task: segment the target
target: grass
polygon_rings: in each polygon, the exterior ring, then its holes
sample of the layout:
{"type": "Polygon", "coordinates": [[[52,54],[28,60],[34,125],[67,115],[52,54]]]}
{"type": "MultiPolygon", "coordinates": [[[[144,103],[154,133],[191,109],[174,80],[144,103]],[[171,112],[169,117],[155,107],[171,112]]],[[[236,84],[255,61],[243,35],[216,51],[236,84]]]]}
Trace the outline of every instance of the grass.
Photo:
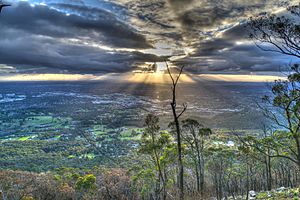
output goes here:
{"type": "Polygon", "coordinates": [[[48,125],[52,127],[53,128],[61,128],[68,129],[71,127],[68,125],[72,120],[72,119],[68,117],[55,117],[47,115],[43,116],[39,116],[27,117],[23,126],[26,127],[34,127],[44,125],[48,125]]]}
{"type": "Polygon", "coordinates": [[[95,130],[97,131],[93,131],[94,134],[98,136],[103,135],[107,134],[105,133],[107,132],[101,131],[95,130]]]}
{"type": "Polygon", "coordinates": [[[43,136],[43,134],[45,134],[54,132],[58,133],[53,136],[54,139],[58,139],[61,137],[59,133],[64,130],[69,129],[72,127],[70,125],[72,121],[72,118],[68,117],[54,117],[50,115],[44,115],[42,116],[34,116],[28,117],[24,119],[14,120],[10,123],[4,123],[0,124],[0,130],[4,130],[3,131],[7,130],[11,132],[10,136],[5,135],[3,134],[2,138],[0,134],[0,140],[12,140],[25,141],[31,139],[35,136],[43,136]]]}
{"type": "Polygon", "coordinates": [[[69,155],[68,158],[75,158],[77,156],[73,155],[69,155]]]}
{"type": "Polygon", "coordinates": [[[21,137],[16,140],[22,141],[25,141],[31,138],[33,136],[23,136],[25,137],[21,137]]]}
{"type": "Polygon", "coordinates": [[[120,139],[124,141],[124,140],[133,141],[139,141],[141,139],[141,135],[137,135],[135,136],[130,136],[124,137],[120,137],[120,139]]]}
{"type": "Polygon", "coordinates": [[[248,135],[253,134],[261,134],[262,132],[262,130],[258,129],[233,129],[221,128],[223,129],[218,128],[217,129],[213,129],[214,132],[222,134],[226,134],[239,133],[243,133],[248,135]]]}
{"type": "Polygon", "coordinates": [[[113,129],[108,129],[103,125],[96,124],[98,125],[94,125],[92,128],[92,131],[95,135],[100,136],[106,135],[108,133],[106,132],[113,131],[113,129]]]}
{"type": "Polygon", "coordinates": [[[57,121],[56,119],[51,116],[35,116],[33,117],[28,117],[26,120],[27,124],[31,125],[33,124],[37,124],[41,125],[53,123],[53,122],[57,121]]]}
{"type": "MultiPolygon", "coordinates": [[[[80,156],[78,157],[80,158],[86,158],[90,160],[95,158],[95,154],[93,153],[86,153],[88,154],[84,154],[80,156]]],[[[71,156],[72,156],[72,155],[71,154],[71,156]]],[[[74,157],[75,157],[75,156],[74,155],[74,157]]]]}
{"type": "Polygon", "coordinates": [[[61,135],[58,135],[53,138],[60,139],[61,137],[61,135]]]}

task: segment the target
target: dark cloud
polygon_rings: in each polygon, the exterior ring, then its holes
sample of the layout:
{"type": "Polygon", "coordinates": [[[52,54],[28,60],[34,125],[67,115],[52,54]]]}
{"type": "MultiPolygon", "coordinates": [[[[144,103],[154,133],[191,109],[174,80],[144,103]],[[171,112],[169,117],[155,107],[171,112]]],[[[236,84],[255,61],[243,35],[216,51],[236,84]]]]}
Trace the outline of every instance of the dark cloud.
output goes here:
{"type": "MultiPolygon", "coordinates": [[[[272,12],[284,6],[288,5],[287,1],[269,0],[255,0],[251,1],[237,0],[146,0],[142,1],[134,0],[120,0],[122,5],[128,8],[128,11],[133,19],[141,19],[133,23],[142,28],[149,36],[153,40],[158,42],[165,41],[176,45],[174,52],[184,49],[193,49],[189,53],[186,58],[174,61],[175,64],[182,64],[189,65],[189,68],[194,71],[214,71],[219,70],[223,71],[256,70],[277,70],[277,66],[287,62],[287,57],[275,55],[274,54],[262,52],[251,43],[240,43],[248,40],[248,31],[243,24],[250,16],[257,15],[264,12],[272,12]],[[276,64],[272,61],[272,57],[277,62],[276,67],[272,68],[276,64]],[[268,61],[271,64],[267,65],[268,61]]],[[[290,4],[297,1],[289,1],[290,4]]]]}
{"type": "Polygon", "coordinates": [[[52,38],[43,38],[45,37],[38,38],[27,35],[18,40],[8,42],[0,40],[0,46],[6,48],[0,48],[0,58],[1,62],[9,65],[24,66],[35,66],[53,68],[62,70],[66,70],[70,72],[84,73],[105,72],[120,72],[129,70],[133,66],[135,62],[141,61],[145,62],[150,61],[158,61],[164,59],[150,54],[145,54],[138,52],[108,52],[95,47],[92,47],[74,44],[70,44],[57,42],[57,40],[52,38]]]}
{"type": "Polygon", "coordinates": [[[167,58],[142,52],[167,52],[169,47],[175,56],[186,52],[186,57],[174,61],[175,64],[186,65],[191,72],[228,71],[232,72],[251,71],[268,71],[277,70],[280,65],[290,62],[289,58],[283,56],[261,51],[247,38],[249,34],[243,23],[250,16],[265,12],[273,11],[281,7],[283,1],[273,0],[254,0],[250,1],[238,0],[113,0],[75,0],[29,0],[29,2],[19,2],[4,10],[0,17],[0,64],[12,66],[22,71],[42,72],[49,71],[62,71],[82,73],[113,72],[127,71],[133,68],[137,63],[162,61],[167,58]],[[157,51],[148,51],[154,46],[161,46],[157,51]],[[31,7],[30,2],[36,5],[31,7]]]}
{"type": "Polygon", "coordinates": [[[176,61],[174,64],[187,65],[187,71],[203,73],[219,71],[220,72],[235,72],[235,73],[251,71],[277,71],[281,68],[294,62],[298,62],[300,61],[287,56],[279,54],[275,54],[272,52],[261,51],[249,38],[250,29],[243,24],[239,24],[224,31],[217,37],[202,41],[193,46],[196,50],[186,58],[176,61]]]}
{"type": "Polygon", "coordinates": [[[187,7],[189,7],[189,6],[194,4],[195,0],[167,0],[167,1],[170,5],[173,11],[174,9],[174,12],[179,13],[184,9],[187,7]]]}
{"type": "Polygon", "coordinates": [[[65,37],[66,38],[80,38],[84,37],[97,42],[101,42],[115,47],[136,48],[149,48],[151,47],[146,40],[144,36],[138,33],[128,25],[120,21],[111,13],[107,11],[95,8],[81,7],[73,5],[61,5],[61,7],[80,12],[80,15],[71,14],[67,15],[54,9],[51,9],[47,6],[39,5],[31,6],[25,2],[20,2],[17,6],[7,10],[5,14],[1,18],[0,24],[4,28],[13,28],[19,30],[25,31],[32,34],[40,35],[59,38],[65,37]]]}
{"type": "Polygon", "coordinates": [[[45,67],[50,69],[65,70],[71,72],[86,73],[126,71],[130,69],[137,62],[144,62],[159,61],[165,59],[154,55],[139,52],[136,50],[151,47],[146,40],[144,36],[139,33],[129,26],[115,18],[113,14],[100,9],[67,5],[58,5],[63,9],[68,8],[79,14],[66,14],[57,10],[44,5],[39,5],[31,6],[26,2],[21,2],[10,9],[7,9],[1,17],[0,24],[1,29],[0,46],[0,63],[15,66],[24,66],[39,67],[44,70],[45,67]],[[115,48],[129,48],[134,50],[129,51],[115,48]],[[112,50],[105,50],[110,47],[112,50]],[[104,48],[100,47],[104,45],[104,48]]]}

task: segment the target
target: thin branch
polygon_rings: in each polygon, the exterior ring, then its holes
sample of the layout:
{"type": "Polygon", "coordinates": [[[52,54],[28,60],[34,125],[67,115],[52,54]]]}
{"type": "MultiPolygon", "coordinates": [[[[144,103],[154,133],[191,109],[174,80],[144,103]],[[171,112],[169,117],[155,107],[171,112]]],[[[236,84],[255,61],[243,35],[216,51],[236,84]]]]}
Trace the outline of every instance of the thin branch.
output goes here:
{"type": "Polygon", "coordinates": [[[166,61],[165,62],[165,63],[167,67],[168,73],[172,81],[173,87],[176,86],[174,79],[170,71],[170,68],[166,61]]]}
{"type": "Polygon", "coordinates": [[[184,112],[185,112],[187,108],[187,104],[184,103],[183,105],[183,109],[177,117],[179,119],[184,112]]]}
{"type": "Polygon", "coordinates": [[[184,66],[183,65],[180,69],[180,71],[175,82],[175,85],[177,85],[179,79],[183,71],[184,66]]]}

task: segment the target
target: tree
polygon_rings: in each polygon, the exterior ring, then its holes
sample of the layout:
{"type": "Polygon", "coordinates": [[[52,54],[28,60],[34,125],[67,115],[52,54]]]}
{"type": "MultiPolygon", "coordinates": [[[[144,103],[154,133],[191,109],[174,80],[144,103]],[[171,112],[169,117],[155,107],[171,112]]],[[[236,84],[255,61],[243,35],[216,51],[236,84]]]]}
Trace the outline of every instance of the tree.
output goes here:
{"type": "Polygon", "coordinates": [[[252,158],[259,162],[263,163],[265,171],[266,189],[270,191],[272,188],[272,177],[271,162],[273,157],[276,157],[276,152],[279,147],[275,145],[271,144],[271,142],[276,141],[271,137],[275,134],[274,133],[272,129],[268,129],[264,126],[264,133],[258,137],[251,135],[247,135],[241,136],[237,134],[235,134],[237,137],[239,143],[240,141],[239,148],[240,152],[247,156],[252,158]]]}
{"type": "Polygon", "coordinates": [[[295,163],[300,167],[300,86],[300,76],[299,65],[292,66],[293,73],[288,76],[287,80],[277,80],[272,87],[272,95],[267,95],[263,97],[263,101],[267,104],[261,107],[265,115],[274,122],[277,126],[279,130],[275,131],[274,134],[269,134],[268,137],[265,137],[260,141],[261,147],[265,148],[264,153],[267,148],[271,149],[273,153],[272,157],[278,157],[285,158],[295,163]]]}
{"type": "MultiPolygon", "coordinates": [[[[295,65],[291,68],[292,72],[287,78],[287,80],[276,80],[271,89],[272,94],[263,97],[264,105],[259,105],[267,118],[271,119],[277,130],[264,130],[264,134],[258,137],[252,136],[238,136],[240,140],[247,148],[253,148],[264,156],[263,161],[265,165],[267,180],[267,188],[270,190],[272,186],[271,158],[279,158],[288,160],[295,164],[300,168],[300,102],[300,92],[299,83],[300,79],[299,66],[295,65]]],[[[288,172],[281,172],[277,174],[286,174],[290,177],[292,173],[288,169],[288,172]]],[[[288,184],[293,185],[292,181],[288,181],[288,184]]],[[[282,175],[280,179],[287,179],[282,177],[282,175]]],[[[276,182],[277,184],[277,177],[276,182]]]]}
{"type": "Polygon", "coordinates": [[[214,185],[215,192],[215,196],[217,200],[220,200],[224,198],[224,196],[228,196],[230,195],[225,195],[226,181],[226,176],[229,171],[230,167],[234,164],[236,156],[235,154],[235,150],[234,150],[229,147],[225,145],[220,143],[209,148],[210,159],[208,162],[209,167],[208,170],[211,175],[211,178],[214,185]]]}
{"type": "MultiPolygon", "coordinates": [[[[291,67],[291,73],[288,75],[287,80],[277,80],[272,86],[272,95],[267,95],[263,97],[263,102],[267,104],[259,107],[261,107],[265,115],[276,124],[279,130],[260,141],[258,148],[263,153],[267,148],[272,151],[272,157],[278,157],[285,158],[297,164],[300,169],[300,74],[299,65],[296,64],[291,67]]],[[[276,52],[298,58],[300,58],[300,25],[299,21],[300,15],[300,3],[299,5],[287,7],[288,15],[284,16],[280,16],[273,14],[266,14],[262,16],[254,18],[250,18],[249,24],[248,24],[252,31],[250,37],[254,40],[256,45],[262,50],[267,51],[276,52]]]]}
{"type": "Polygon", "coordinates": [[[300,58],[300,25],[299,21],[300,15],[300,3],[299,5],[293,6],[287,8],[288,15],[284,16],[280,16],[273,14],[266,14],[258,17],[254,17],[250,18],[248,25],[252,31],[249,37],[254,40],[256,45],[262,50],[267,51],[276,52],[300,58]]]}
{"type": "Polygon", "coordinates": [[[183,139],[188,145],[190,152],[190,154],[195,164],[195,169],[197,181],[197,191],[200,192],[202,197],[203,197],[204,193],[204,176],[205,172],[204,168],[205,164],[204,154],[204,150],[206,143],[205,144],[207,137],[213,132],[208,128],[204,128],[198,121],[191,119],[186,119],[182,121],[182,135],[183,139]]]}
{"type": "Polygon", "coordinates": [[[155,197],[154,199],[161,199],[165,200],[167,197],[167,188],[168,178],[166,170],[170,162],[173,162],[173,158],[170,156],[170,152],[173,152],[175,148],[174,147],[173,140],[171,136],[168,132],[160,130],[159,122],[159,118],[154,115],[150,114],[146,116],[145,123],[146,127],[143,133],[140,143],[139,153],[141,153],[149,156],[151,163],[144,169],[140,169],[137,175],[140,178],[147,179],[146,184],[147,190],[150,190],[151,186],[147,187],[154,179],[155,197]]]}
{"type": "Polygon", "coordinates": [[[179,112],[177,112],[176,92],[176,88],[179,80],[184,68],[184,66],[181,67],[178,74],[177,73],[177,77],[173,77],[172,72],[171,74],[170,68],[166,61],[167,70],[172,82],[172,100],[170,104],[172,109],[173,118],[175,125],[177,143],[178,159],[178,172],[179,192],[179,198],[182,200],[184,199],[184,168],[183,164],[182,155],[181,135],[180,124],[179,119],[186,110],[188,105],[184,104],[183,105],[183,109],[179,112]]]}

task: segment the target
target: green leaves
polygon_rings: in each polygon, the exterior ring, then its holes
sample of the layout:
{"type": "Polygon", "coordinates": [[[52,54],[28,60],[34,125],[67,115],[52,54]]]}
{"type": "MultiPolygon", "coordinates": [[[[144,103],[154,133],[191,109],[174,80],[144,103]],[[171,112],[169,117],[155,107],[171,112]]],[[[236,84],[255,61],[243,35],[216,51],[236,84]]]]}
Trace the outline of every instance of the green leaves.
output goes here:
{"type": "Polygon", "coordinates": [[[177,152],[176,145],[174,142],[174,139],[171,134],[167,131],[160,130],[159,123],[159,118],[151,114],[146,116],[145,125],[146,127],[141,138],[138,153],[145,155],[140,158],[141,162],[140,166],[136,167],[135,170],[136,172],[133,178],[136,186],[140,191],[143,197],[153,193],[158,196],[160,192],[156,188],[166,187],[168,183],[167,174],[170,170],[168,169],[170,164],[175,161],[177,152]]]}
{"type": "Polygon", "coordinates": [[[78,178],[76,183],[75,186],[76,189],[80,190],[82,189],[87,190],[95,188],[96,178],[93,174],[88,174],[86,175],[78,178]]]}

